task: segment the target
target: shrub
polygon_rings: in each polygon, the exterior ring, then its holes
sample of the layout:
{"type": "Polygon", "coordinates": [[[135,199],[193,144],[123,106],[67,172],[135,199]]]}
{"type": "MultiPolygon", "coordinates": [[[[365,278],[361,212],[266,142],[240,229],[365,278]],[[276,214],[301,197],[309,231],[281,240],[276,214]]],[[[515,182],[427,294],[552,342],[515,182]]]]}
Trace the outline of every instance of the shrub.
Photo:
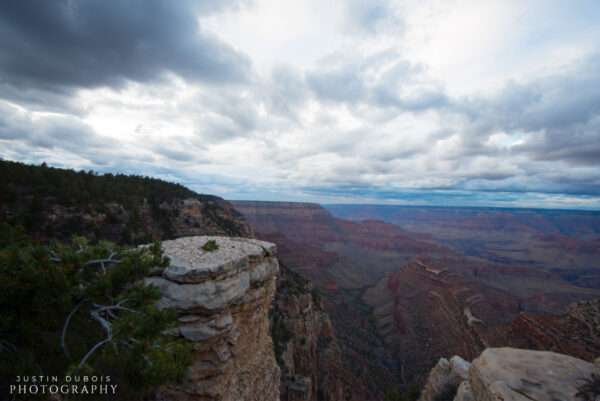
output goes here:
{"type": "Polygon", "coordinates": [[[202,250],[206,251],[207,252],[211,252],[215,251],[220,248],[219,247],[215,240],[209,240],[202,246],[202,250]]]}
{"type": "Polygon", "coordinates": [[[118,385],[119,399],[141,400],[157,386],[181,379],[189,363],[189,345],[163,333],[177,324],[174,310],[159,310],[154,306],[160,295],[157,288],[143,285],[141,280],[153,266],[167,266],[168,260],[162,256],[159,243],[146,248],[124,249],[104,241],[92,246],[85,238],[74,238],[70,244],[54,243],[48,246],[33,242],[20,230],[3,223],[0,227],[0,313],[3,317],[0,321],[0,393],[16,376],[47,375],[60,376],[81,374],[108,376],[118,385]]]}

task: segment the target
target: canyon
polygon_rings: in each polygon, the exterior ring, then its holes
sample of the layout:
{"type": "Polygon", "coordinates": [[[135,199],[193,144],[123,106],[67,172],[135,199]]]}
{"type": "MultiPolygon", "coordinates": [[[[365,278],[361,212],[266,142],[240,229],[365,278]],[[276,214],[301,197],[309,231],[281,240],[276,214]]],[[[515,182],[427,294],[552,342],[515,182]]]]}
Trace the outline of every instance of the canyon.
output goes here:
{"type": "MultiPolygon", "coordinates": [[[[415,229],[417,223],[402,225],[380,220],[364,211],[359,214],[353,209],[344,216],[351,220],[340,219],[318,204],[233,201],[234,207],[243,214],[259,237],[278,244],[282,262],[311,281],[322,296],[324,308],[330,316],[342,353],[344,364],[356,378],[365,383],[373,399],[381,398],[385,392],[409,388],[411,384],[423,385],[430,370],[441,357],[456,355],[472,360],[488,347],[510,346],[562,352],[591,361],[598,349],[596,340],[585,340],[592,329],[583,323],[596,313],[592,299],[600,297],[600,291],[591,285],[580,286],[578,281],[569,279],[555,269],[566,268],[564,264],[542,268],[543,257],[527,265],[520,256],[510,260],[484,256],[485,252],[468,252],[448,239],[449,233],[467,235],[484,242],[487,237],[492,242],[499,238],[521,240],[514,232],[530,233],[536,225],[517,212],[515,217],[507,213],[476,211],[474,222],[465,221],[462,210],[448,209],[422,221],[427,228],[415,229]],[[439,222],[427,225],[438,216],[439,222]],[[586,319],[579,318],[586,310],[586,319]]],[[[596,241],[595,217],[578,227],[558,212],[549,221],[563,228],[563,235],[581,235],[581,241],[596,241]]],[[[595,252],[585,247],[571,256],[578,261],[570,270],[593,268],[591,255],[595,252]]],[[[538,226],[535,236],[541,238],[541,229],[552,225],[536,217],[538,226]]],[[[336,214],[341,215],[342,206],[335,206],[336,214]]]]}
{"type": "MultiPolygon", "coordinates": [[[[8,191],[1,194],[0,223],[19,225],[37,241],[62,240],[83,234],[93,241],[110,240],[131,246],[160,239],[171,266],[153,272],[145,281],[160,290],[159,307],[176,309],[178,326],[168,334],[185,340],[192,346],[191,365],[183,381],[158,388],[157,401],[228,400],[335,401],[369,401],[394,400],[419,386],[427,395],[429,379],[436,371],[447,372],[491,353],[487,350],[519,348],[565,355],[589,363],[600,354],[600,290],[596,284],[598,227],[597,214],[584,212],[435,209],[403,209],[369,206],[321,206],[310,203],[227,201],[217,197],[196,194],[184,187],[142,177],[106,176],[49,168],[0,163],[8,191]],[[78,191],[61,193],[57,188],[66,188],[73,178],[78,191]],[[123,191],[105,191],[109,184],[123,191]],[[216,249],[202,248],[212,240],[216,249]]],[[[470,373],[454,386],[458,400],[487,399],[487,392],[469,393],[470,373]]]]}
{"type": "Polygon", "coordinates": [[[354,221],[362,221],[375,219],[399,226],[406,230],[427,236],[468,256],[480,258],[490,262],[520,267],[531,267],[559,275],[565,280],[581,287],[600,288],[600,275],[598,267],[598,261],[600,257],[600,213],[596,211],[490,208],[448,207],[430,207],[383,205],[328,205],[324,207],[338,218],[354,221]]]}
{"type": "Polygon", "coordinates": [[[173,334],[193,344],[192,366],[186,382],[179,387],[161,389],[157,399],[269,399],[317,401],[368,400],[367,390],[342,364],[342,353],[330,320],[312,284],[282,265],[279,272],[275,245],[256,240],[252,229],[241,214],[228,201],[215,196],[198,194],[182,186],[146,177],[106,175],[0,161],[0,174],[7,189],[0,193],[0,224],[19,226],[36,241],[67,241],[76,236],[85,236],[90,241],[106,240],[130,246],[162,239],[163,250],[172,262],[166,271],[156,271],[146,281],[157,286],[164,296],[160,306],[178,310],[180,326],[173,334]],[[203,255],[209,259],[197,264],[202,243],[213,239],[220,250],[203,255]]]}
{"type": "MultiPolygon", "coordinates": [[[[146,283],[157,287],[162,295],[158,307],[177,309],[179,325],[171,334],[193,343],[192,362],[183,382],[162,387],[154,399],[162,401],[232,401],[379,400],[343,366],[339,346],[330,320],[324,310],[320,297],[309,281],[279,263],[275,244],[250,238],[213,236],[195,236],[162,242],[162,248],[171,265],[145,279],[146,283]],[[204,246],[210,242],[215,245],[209,250],[204,246]]],[[[454,353],[467,356],[471,363],[456,355],[448,359],[441,357],[426,376],[419,401],[452,400],[456,401],[521,400],[585,400],[595,397],[593,382],[600,371],[598,366],[584,360],[594,358],[600,351],[598,340],[600,329],[600,301],[579,302],[571,306],[567,315],[549,325],[551,332],[528,331],[531,339],[540,340],[540,334],[554,338],[562,353],[492,346],[494,333],[481,318],[490,319],[494,311],[464,309],[462,318],[418,334],[420,339],[409,346],[424,349],[433,355],[454,353]],[[443,338],[434,335],[434,329],[447,334],[442,345],[431,342],[443,338]],[[478,353],[468,347],[472,341],[481,347],[478,353]],[[457,347],[460,335],[471,334],[457,347]],[[580,359],[567,355],[579,352],[580,359]],[[556,337],[563,330],[564,337],[556,337]],[[571,325],[580,325],[576,331],[571,325]]],[[[461,293],[429,296],[442,304],[428,309],[450,315],[461,299],[474,307],[481,296],[464,289],[461,293]]],[[[418,261],[407,269],[442,277],[447,272],[418,261]]],[[[420,325],[408,320],[403,334],[420,325]]],[[[387,283],[397,291],[403,283],[392,281],[387,283]]],[[[427,362],[416,359],[403,361],[409,365],[427,362]]],[[[429,306],[426,299],[419,299],[426,311],[429,306]]],[[[430,321],[444,322],[444,318],[433,316],[430,321]]],[[[547,346],[548,342],[542,339],[537,345],[547,346]]],[[[417,311],[411,317],[419,318],[417,311]]],[[[382,289],[373,288],[378,294],[382,289]]]]}

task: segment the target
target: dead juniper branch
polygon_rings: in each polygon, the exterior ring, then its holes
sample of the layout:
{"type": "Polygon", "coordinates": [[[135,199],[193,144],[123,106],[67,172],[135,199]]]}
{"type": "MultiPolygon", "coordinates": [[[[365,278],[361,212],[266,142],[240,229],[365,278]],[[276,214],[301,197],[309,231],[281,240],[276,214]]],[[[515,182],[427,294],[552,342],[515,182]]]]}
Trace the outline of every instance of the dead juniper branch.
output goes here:
{"type": "Polygon", "coordinates": [[[49,252],[50,258],[49,256],[49,260],[55,263],[59,263],[63,261],[62,260],[54,251],[50,250],[49,252]]]}
{"type": "MultiPolygon", "coordinates": [[[[113,305],[102,305],[94,303],[92,305],[94,309],[90,311],[90,316],[99,323],[106,333],[106,337],[97,343],[87,352],[78,365],[77,371],[82,368],[90,357],[99,349],[113,340],[112,322],[108,319],[116,319],[118,316],[114,313],[117,311],[125,311],[133,313],[140,313],[139,311],[123,306],[130,299],[124,299],[113,305]]],[[[134,338],[130,340],[134,343],[134,338]]]]}
{"type": "Polygon", "coordinates": [[[112,250],[107,258],[95,259],[93,259],[88,261],[84,264],[84,268],[99,265],[105,275],[107,268],[107,267],[111,267],[121,262],[120,258],[119,260],[114,257],[118,255],[114,252],[112,250]]]}
{"type": "MultiPolygon", "coordinates": [[[[108,267],[112,267],[120,263],[121,259],[116,258],[117,253],[111,250],[109,256],[105,258],[92,259],[87,261],[83,265],[84,268],[90,267],[99,266],[104,274],[106,273],[108,267]]],[[[49,260],[55,263],[61,263],[63,259],[52,250],[49,250],[49,260]]],[[[80,245],[76,253],[81,253],[86,249],[80,245]]]]}
{"type": "Polygon", "coordinates": [[[70,358],[70,354],[66,345],[66,336],[68,327],[72,318],[77,311],[85,301],[85,299],[79,302],[73,309],[69,314],[66,319],[65,323],[62,330],[61,341],[61,349],[62,347],[64,354],[68,357],[66,358],[70,358]]]}
{"type": "Polygon", "coordinates": [[[15,352],[17,351],[17,347],[11,343],[7,341],[0,339],[0,352],[15,352]]]}
{"type": "Polygon", "coordinates": [[[90,314],[92,318],[100,323],[106,333],[106,338],[95,344],[86,354],[82,359],[79,364],[77,368],[77,372],[82,368],[90,357],[100,348],[111,341],[113,337],[112,326],[110,322],[102,317],[99,312],[93,310],[90,314]]]}

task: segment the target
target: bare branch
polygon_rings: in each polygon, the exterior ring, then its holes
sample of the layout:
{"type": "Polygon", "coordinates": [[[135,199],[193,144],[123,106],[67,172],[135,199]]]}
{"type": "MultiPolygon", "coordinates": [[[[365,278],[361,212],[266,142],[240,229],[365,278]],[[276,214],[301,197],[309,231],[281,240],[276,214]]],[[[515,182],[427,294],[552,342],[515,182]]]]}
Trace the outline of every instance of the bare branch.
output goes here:
{"type": "Polygon", "coordinates": [[[106,333],[106,338],[93,346],[83,358],[80,362],[78,366],[77,370],[81,369],[81,368],[94,353],[101,347],[111,341],[113,337],[112,326],[109,321],[105,319],[101,316],[99,311],[95,310],[90,313],[93,319],[99,322],[104,329],[106,333]]]}
{"type": "Polygon", "coordinates": [[[58,263],[62,262],[62,259],[52,250],[48,250],[49,255],[49,259],[51,262],[58,263]]]}
{"type": "Polygon", "coordinates": [[[91,348],[81,361],[79,365],[78,364],[77,372],[83,366],[95,351],[112,340],[112,338],[107,338],[99,342],[91,348]]]}
{"type": "Polygon", "coordinates": [[[81,306],[84,303],[85,299],[79,302],[68,315],[64,325],[63,328],[61,338],[61,347],[67,358],[70,358],[70,354],[67,348],[66,343],[66,335],[68,327],[72,318],[77,311],[81,306]]]}
{"type": "Polygon", "coordinates": [[[107,268],[107,267],[111,267],[117,264],[122,260],[114,258],[118,255],[114,251],[110,251],[109,257],[105,258],[98,259],[94,259],[87,261],[84,265],[84,267],[94,266],[95,265],[99,265],[105,275],[107,268]]]}
{"type": "Polygon", "coordinates": [[[0,339],[0,352],[8,351],[11,352],[15,352],[17,351],[17,347],[11,343],[7,341],[3,340],[0,339]]]}
{"type": "MultiPolygon", "coordinates": [[[[112,323],[107,319],[114,319],[118,317],[114,312],[117,311],[126,311],[134,313],[142,313],[140,312],[122,305],[129,301],[129,299],[124,299],[113,305],[104,305],[92,303],[93,309],[90,313],[91,317],[99,323],[107,334],[105,339],[97,343],[88,351],[79,364],[77,370],[79,370],[96,351],[104,345],[112,341],[113,339],[112,323]],[[108,318],[104,317],[103,315],[107,316],[108,318]]],[[[135,339],[131,338],[130,341],[135,343],[135,339]]],[[[74,314],[74,311],[70,312],[74,314]]]]}

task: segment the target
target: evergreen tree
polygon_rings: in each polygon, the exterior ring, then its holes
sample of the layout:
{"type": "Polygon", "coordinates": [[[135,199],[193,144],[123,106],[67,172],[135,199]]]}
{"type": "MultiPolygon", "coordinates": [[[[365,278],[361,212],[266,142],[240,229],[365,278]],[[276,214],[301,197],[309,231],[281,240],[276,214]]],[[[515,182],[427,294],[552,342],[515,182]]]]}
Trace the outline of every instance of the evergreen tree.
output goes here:
{"type": "MultiPolygon", "coordinates": [[[[165,267],[169,262],[162,254],[158,243],[145,248],[126,249],[107,242],[92,245],[84,238],[75,238],[70,244],[54,243],[47,247],[31,241],[21,229],[0,223],[0,313],[3,317],[0,321],[0,380],[12,380],[15,376],[83,374],[109,375],[119,385],[119,399],[140,400],[157,386],[182,379],[189,361],[190,349],[186,343],[163,333],[176,326],[176,313],[172,310],[160,310],[154,306],[160,295],[157,288],[143,285],[141,281],[153,267],[165,267]]],[[[1,382],[0,390],[4,395],[9,382],[1,382]]]]}

